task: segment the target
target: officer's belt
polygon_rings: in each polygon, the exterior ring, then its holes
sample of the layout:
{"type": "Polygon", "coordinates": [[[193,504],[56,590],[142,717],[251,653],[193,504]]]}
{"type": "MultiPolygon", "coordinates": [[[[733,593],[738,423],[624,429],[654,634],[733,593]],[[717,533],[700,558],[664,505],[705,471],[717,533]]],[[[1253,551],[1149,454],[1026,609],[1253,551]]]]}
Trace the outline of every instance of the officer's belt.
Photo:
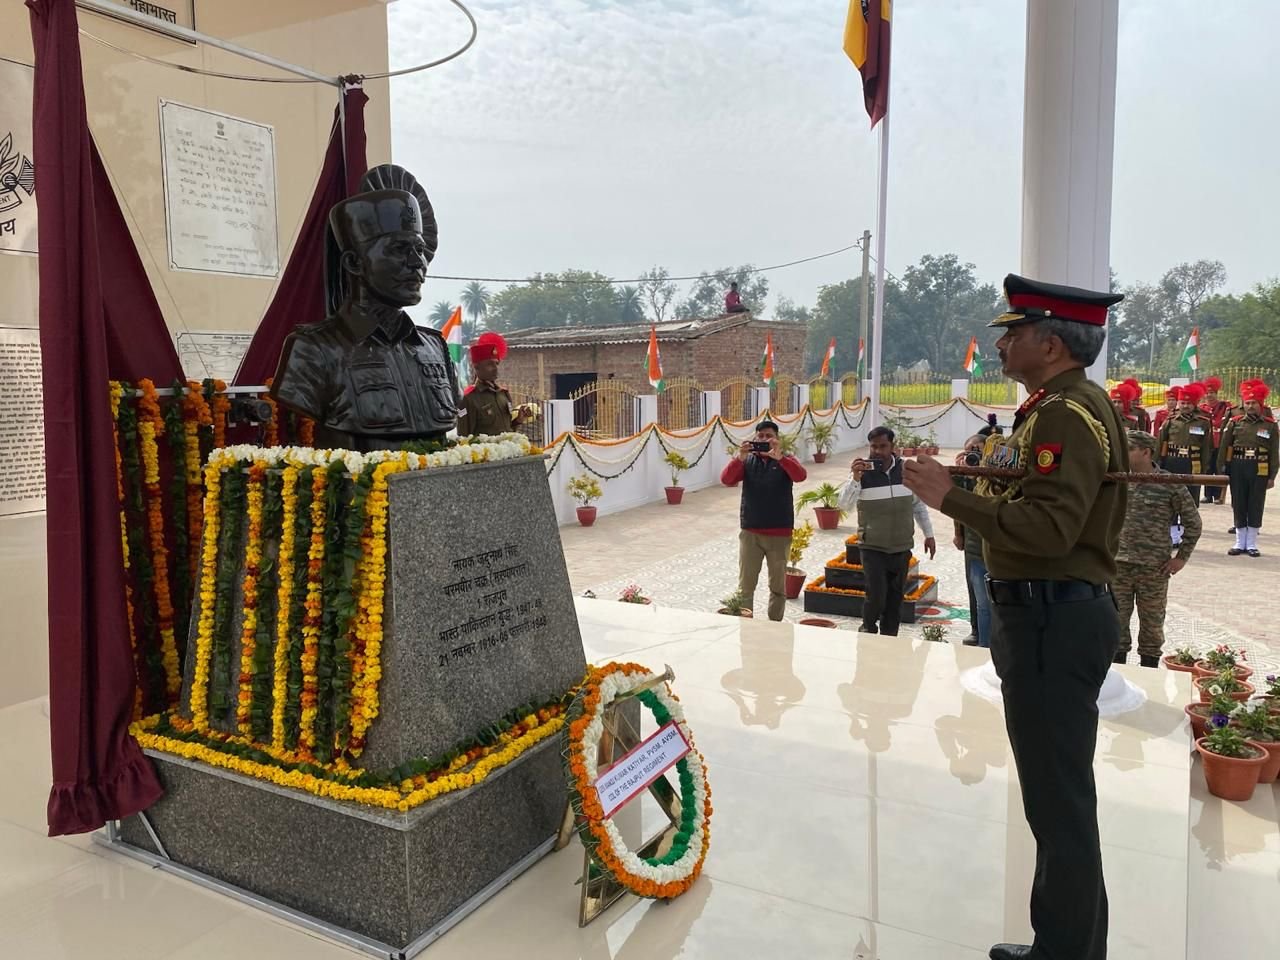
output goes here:
{"type": "Polygon", "coordinates": [[[1266,460],[1267,458],[1265,452],[1257,448],[1232,447],[1232,456],[1236,458],[1266,460]]]}
{"type": "Polygon", "coordinates": [[[1189,458],[1192,454],[1191,448],[1187,447],[1176,447],[1171,450],[1171,455],[1189,458]]]}
{"type": "Polygon", "coordinates": [[[1107,595],[1111,592],[1109,584],[1095,584],[1079,581],[1021,580],[999,580],[988,577],[985,582],[988,596],[993,604],[1001,606],[1028,606],[1034,602],[1053,603],[1080,602],[1107,595]]]}

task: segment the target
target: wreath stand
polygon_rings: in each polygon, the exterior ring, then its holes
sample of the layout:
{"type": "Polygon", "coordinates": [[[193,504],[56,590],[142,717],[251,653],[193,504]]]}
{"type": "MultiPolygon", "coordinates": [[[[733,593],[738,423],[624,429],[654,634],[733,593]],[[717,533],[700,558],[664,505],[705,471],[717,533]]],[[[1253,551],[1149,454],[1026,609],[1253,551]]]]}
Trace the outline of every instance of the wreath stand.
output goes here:
{"type": "MultiPolygon", "coordinates": [[[[665,665],[663,674],[628,692],[620,694],[603,708],[603,731],[598,750],[598,765],[602,772],[641,742],[639,711],[625,711],[622,707],[641,693],[675,679],[670,665],[665,665]]],[[[608,873],[594,865],[589,852],[584,848],[583,873],[574,884],[580,885],[579,928],[585,927],[603,913],[628,891],[608,873]]],[[[654,856],[667,844],[672,843],[681,818],[682,809],[680,795],[662,774],[647,789],[668,819],[668,825],[643,844],[636,853],[642,858],[654,856]]],[[[554,849],[558,851],[568,845],[576,832],[575,815],[571,804],[567,802],[564,816],[554,849]]]]}

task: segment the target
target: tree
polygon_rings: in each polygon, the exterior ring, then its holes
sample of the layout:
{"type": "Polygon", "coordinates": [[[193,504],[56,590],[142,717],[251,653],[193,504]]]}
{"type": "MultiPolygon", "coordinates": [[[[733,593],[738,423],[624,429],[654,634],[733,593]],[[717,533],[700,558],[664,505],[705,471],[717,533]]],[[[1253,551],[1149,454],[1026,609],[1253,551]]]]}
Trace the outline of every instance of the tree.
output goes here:
{"type": "Polygon", "coordinates": [[[1202,303],[1205,314],[1212,312],[1223,322],[1211,338],[1206,338],[1206,353],[1215,367],[1225,366],[1280,367],[1280,278],[1255,285],[1252,291],[1241,297],[1227,296],[1214,297],[1202,303]]]}
{"type": "MultiPolygon", "coordinates": [[[[814,307],[811,312],[804,308],[796,308],[809,314],[806,342],[806,372],[811,375],[816,374],[821,366],[821,360],[832,337],[836,337],[836,353],[832,363],[833,375],[838,376],[854,371],[857,358],[857,341],[859,337],[859,308],[861,292],[861,280],[847,280],[821,287],[814,307]]],[[[782,301],[774,314],[780,314],[786,304],[782,301]]]]}
{"type": "Polygon", "coordinates": [[[1164,289],[1150,284],[1136,284],[1123,290],[1125,299],[1119,305],[1108,333],[1108,361],[1110,365],[1153,370],[1160,369],[1156,362],[1164,353],[1169,344],[1177,339],[1181,325],[1177,320],[1176,311],[1164,289]]]}
{"type": "Polygon", "coordinates": [[[768,278],[763,274],[754,272],[754,267],[749,263],[736,268],[728,267],[718,269],[705,274],[692,283],[688,297],[678,307],[676,313],[680,319],[721,316],[724,312],[724,297],[733,281],[738,283],[742,303],[756,316],[763,315],[768,292],[768,278]]]}
{"type": "Polygon", "coordinates": [[[640,323],[644,321],[645,317],[640,289],[632,285],[625,285],[618,290],[618,300],[621,322],[628,323],[640,323]]]}
{"type": "Polygon", "coordinates": [[[663,323],[678,291],[677,285],[669,280],[670,274],[666,268],[655,266],[641,275],[640,280],[641,295],[650,308],[652,320],[656,323],[663,323]]]}
{"type": "Polygon", "coordinates": [[[1175,310],[1183,313],[1188,330],[1196,325],[1198,307],[1206,298],[1225,285],[1227,278],[1225,267],[1220,261],[1199,260],[1192,263],[1182,263],[1166,272],[1161,281],[1161,289],[1175,310]]]}
{"type": "Polygon", "coordinates": [[[450,317],[454,310],[454,305],[448,301],[439,301],[433,307],[429,315],[429,320],[434,327],[441,328],[450,317]]]}
{"type": "Polygon", "coordinates": [[[978,284],[973,263],[961,263],[957,255],[950,253],[939,256],[925,254],[916,265],[908,266],[897,282],[886,281],[882,367],[887,370],[911,365],[925,358],[933,372],[958,376],[963,372],[963,360],[970,338],[976,335],[985,354],[991,355],[990,342],[994,340],[986,325],[1001,311],[999,290],[992,284],[978,284]]]}
{"type": "Polygon", "coordinates": [[[567,270],[559,274],[537,274],[524,283],[509,285],[491,298],[488,311],[488,327],[501,332],[539,327],[588,326],[623,323],[620,295],[608,277],[598,273],[579,270],[567,270]]]}
{"type": "Polygon", "coordinates": [[[474,337],[476,328],[480,320],[486,315],[491,298],[489,290],[479,281],[472,281],[465,287],[460,296],[463,309],[471,321],[466,330],[465,338],[469,343],[474,337]]]}

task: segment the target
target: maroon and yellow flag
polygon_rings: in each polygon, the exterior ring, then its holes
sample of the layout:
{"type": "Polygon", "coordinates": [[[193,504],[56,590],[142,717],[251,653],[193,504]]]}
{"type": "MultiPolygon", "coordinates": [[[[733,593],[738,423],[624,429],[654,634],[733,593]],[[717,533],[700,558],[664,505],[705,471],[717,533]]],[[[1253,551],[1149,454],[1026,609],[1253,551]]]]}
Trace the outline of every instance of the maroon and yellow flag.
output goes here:
{"type": "Polygon", "coordinates": [[[891,0],[850,0],[844,34],[843,49],[862,75],[865,106],[873,127],[886,115],[889,84],[891,0]]]}

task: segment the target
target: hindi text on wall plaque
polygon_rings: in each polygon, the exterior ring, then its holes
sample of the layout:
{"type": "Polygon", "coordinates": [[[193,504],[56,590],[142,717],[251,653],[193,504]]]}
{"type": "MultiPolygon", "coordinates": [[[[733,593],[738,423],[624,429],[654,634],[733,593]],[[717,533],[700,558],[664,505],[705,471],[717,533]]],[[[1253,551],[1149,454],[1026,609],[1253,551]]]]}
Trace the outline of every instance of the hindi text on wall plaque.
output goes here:
{"type": "Polygon", "coordinates": [[[44,448],[41,365],[38,330],[25,328],[0,328],[0,462],[5,466],[0,472],[0,516],[39,511],[45,508],[44,448]]]}

